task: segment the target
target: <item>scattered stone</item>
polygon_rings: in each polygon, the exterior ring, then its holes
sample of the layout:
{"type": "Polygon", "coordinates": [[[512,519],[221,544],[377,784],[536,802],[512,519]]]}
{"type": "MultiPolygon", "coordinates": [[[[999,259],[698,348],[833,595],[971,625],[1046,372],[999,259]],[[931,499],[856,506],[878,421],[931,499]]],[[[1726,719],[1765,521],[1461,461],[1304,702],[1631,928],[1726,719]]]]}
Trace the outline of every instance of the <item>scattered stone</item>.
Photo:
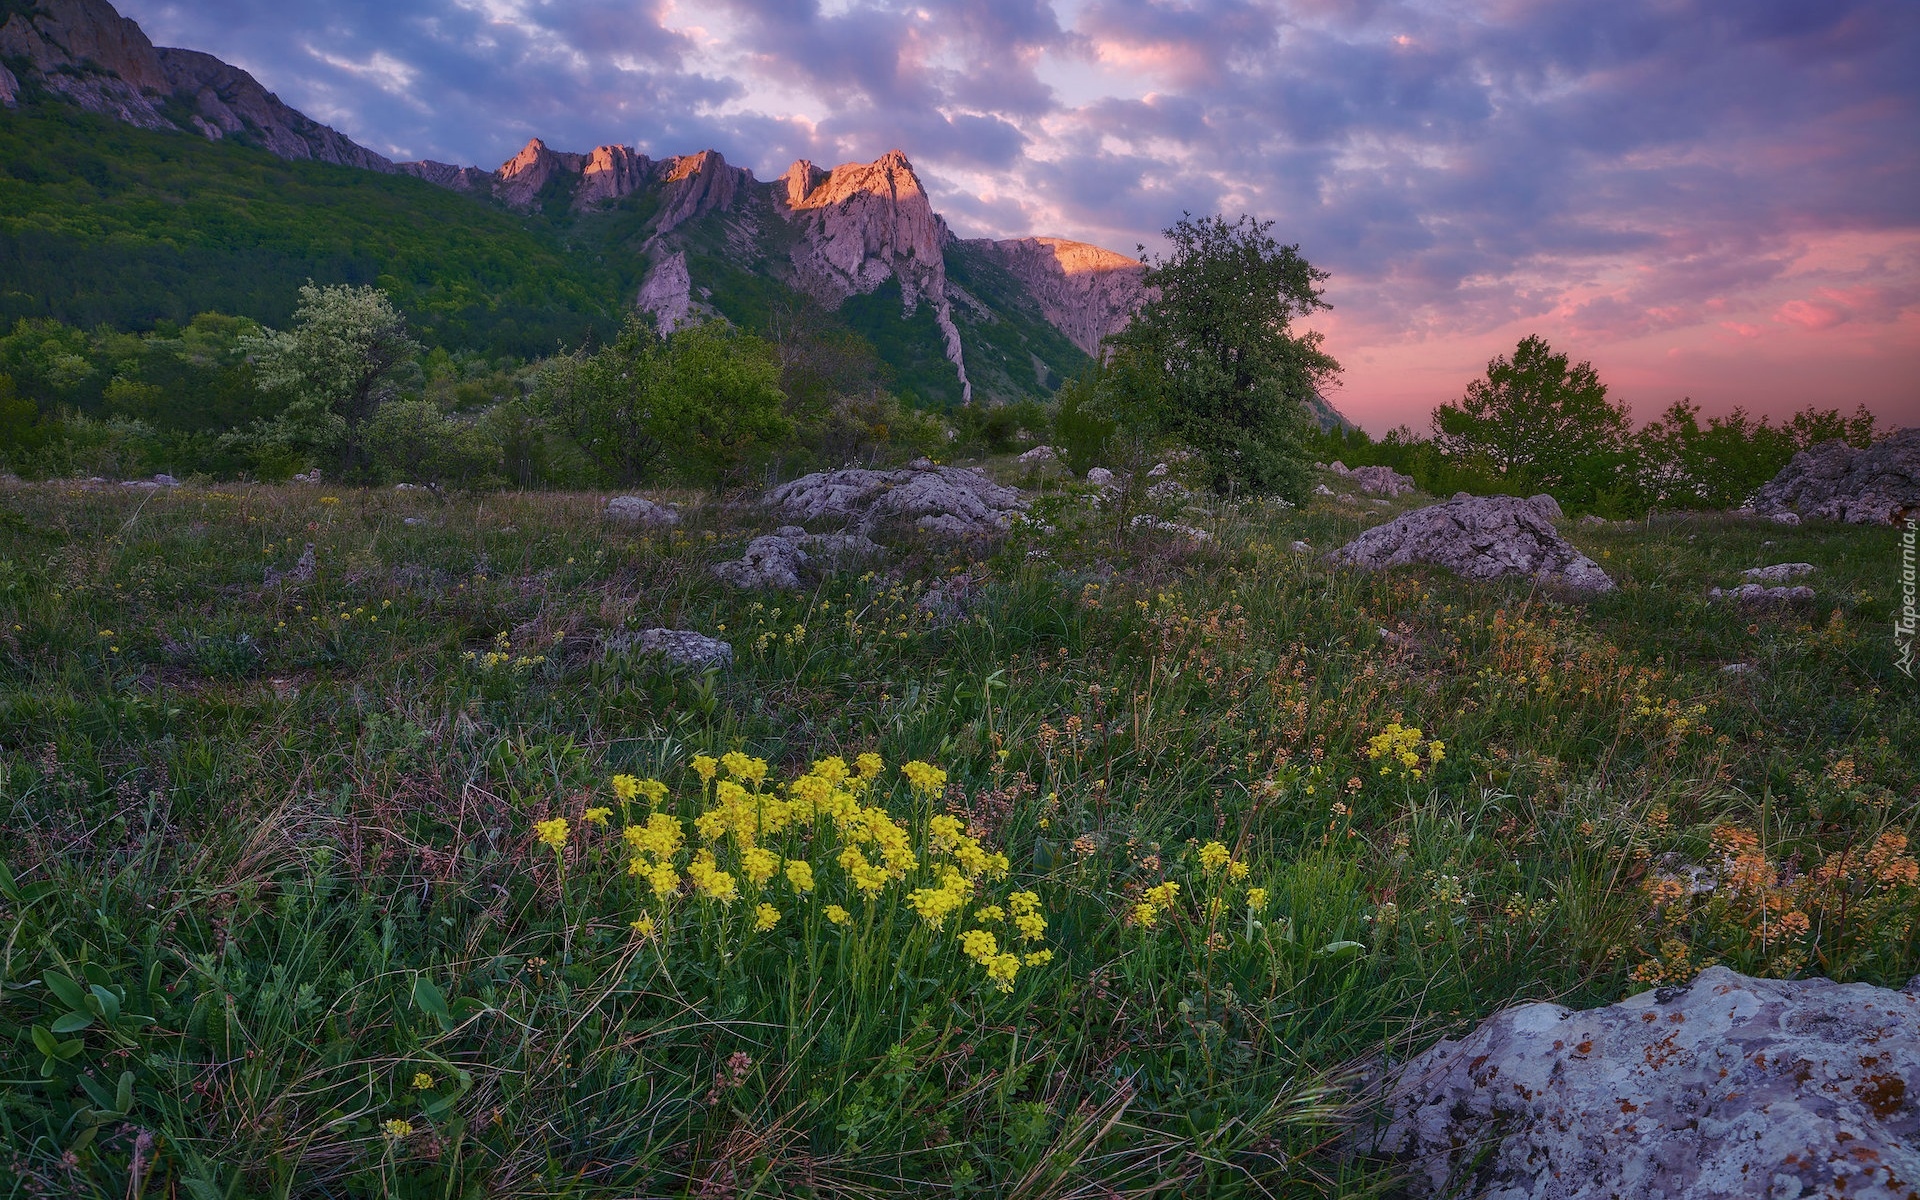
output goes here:
{"type": "Polygon", "coordinates": [[[408,492],[418,490],[424,490],[418,485],[405,482],[394,484],[393,490],[400,492],[408,492]]]}
{"type": "Polygon", "coordinates": [[[1312,547],[1307,541],[1301,540],[1296,540],[1290,543],[1290,550],[1294,553],[1311,553],[1312,547]]]}
{"type": "Polygon", "coordinates": [[[264,586],[272,586],[287,583],[306,583],[312,579],[317,569],[317,559],[314,543],[306,543],[302,554],[292,567],[283,572],[269,566],[265,568],[264,586]]]}
{"type": "Polygon", "coordinates": [[[1131,519],[1128,527],[1137,529],[1143,528],[1178,534],[1202,542],[1211,540],[1209,533],[1196,527],[1154,517],[1150,514],[1139,514],[1131,519]]]}
{"type": "Polygon", "coordinates": [[[1329,556],[1329,560],[1369,569],[1422,562],[1440,565],[1472,580],[1522,576],[1587,594],[1613,591],[1614,583],[1598,565],[1569,544],[1531,501],[1505,496],[1476,497],[1460,492],[1450,501],[1421,508],[1365,532],[1329,556]]]}
{"type": "Polygon", "coordinates": [[[403,524],[409,526],[414,526],[421,525],[426,523],[426,519],[421,517],[413,516],[403,517],[403,524]]]}
{"type": "Polygon", "coordinates": [[[1579,519],[1578,524],[1583,527],[1603,527],[1611,523],[1606,519],[1594,514],[1586,514],[1579,519]]]}
{"type": "Polygon", "coordinates": [[[1331,497],[1335,495],[1332,489],[1324,484],[1316,484],[1313,494],[1318,496],[1331,497]]]}
{"type": "Polygon", "coordinates": [[[908,522],[923,530],[955,536],[994,534],[1006,530],[1014,514],[1026,510],[1029,502],[1015,489],[996,484],[978,469],[936,466],[923,459],[902,470],[886,471],[851,468],[808,475],[769,490],[763,502],[777,513],[804,524],[824,519],[843,521],[868,534],[889,523],[908,522]]]}
{"type": "Polygon", "coordinates": [[[154,476],[152,482],[159,487],[171,488],[180,486],[179,480],[169,474],[161,473],[154,476]]]}
{"type": "Polygon", "coordinates": [[[1602,1200],[1613,1197],[1700,1197],[1905,1196],[1920,1168],[1920,986],[1898,992],[1865,984],[1753,979],[1715,965],[1686,987],[1659,988],[1606,1007],[1578,1013],[1551,1003],[1525,1004],[1497,1013],[1460,1041],[1443,1041],[1395,1072],[1387,1087],[1388,1126],[1362,1144],[1406,1164],[1413,1196],[1466,1195],[1514,1200],[1602,1200]]]}
{"type": "Polygon", "coordinates": [[[1891,525],[1902,512],[1920,507],[1920,426],[1901,430],[1863,450],[1836,439],[1800,452],[1756,494],[1755,503],[1759,509],[1777,514],[1785,511],[1849,523],[1891,525]]]}
{"type": "Polygon", "coordinates": [[[1146,496],[1151,501],[1165,503],[1183,502],[1190,498],[1192,493],[1183,484],[1171,479],[1163,479],[1147,489],[1146,496]]]}
{"type": "Polygon", "coordinates": [[[1771,513],[1770,519],[1775,523],[1788,526],[1796,526],[1800,524],[1800,518],[1796,513],[1789,511],[1771,513]]]}
{"type": "Polygon", "coordinates": [[[122,482],[121,487],[149,490],[157,490],[161,485],[151,480],[130,480],[122,482]]]}
{"type": "Polygon", "coordinates": [[[1741,675],[1749,673],[1756,669],[1755,664],[1737,662],[1723,665],[1720,670],[1723,675],[1741,675]]]}
{"type": "Polygon", "coordinates": [[[1532,504],[1544,516],[1549,520],[1557,521],[1564,518],[1563,512],[1556,499],[1549,494],[1541,493],[1528,498],[1528,503],[1532,504]]]}
{"type": "Polygon", "coordinates": [[[1372,466],[1353,469],[1348,474],[1363,492],[1390,497],[1396,497],[1417,490],[1417,485],[1411,476],[1401,474],[1386,466],[1372,466]]]}
{"type": "Polygon", "coordinates": [[[1757,604],[1794,604],[1811,602],[1815,596],[1812,588],[1804,586],[1782,587],[1766,587],[1756,583],[1747,583],[1731,589],[1711,588],[1708,594],[1710,599],[1724,599],[1738,603],[1757,604]]]}
{"type": "Polygon", "coordinates": [[[605,512],[606,517],[649,526],[676,526],[681,520],[680,514],[671,508],[656,503],[643,497],[627,495],[613,497],[608,501],[605,512]]]}
{"type": "Polygon", "coordinates": [[[320,469],[315,468],[307,472],[292,475],[292,482],[308,484],[318,484],[322,482],[322,473],[320,469]]]}
{"type": "Polygon", "coordinates": [[[1149,478],[1165,478],[1170,472],[1169,464],[1162,462],[1157,464],[1147,472],[1149,478]]]}
{"type": "Polygon", "coordinates": [[[1783,583],[1798,576],[1814,572],[1816,568],[1813,564],[1801,562],[1778,564],[1744,570],[1743,577],[1757,582],[1771,584],[1783,583]]]}
{"type": "Polygon", "coordinates": [[[635,652],[644,655],[661,655],[670,665],[700,668],[722,668],[732,665],[733,649],[727,642],[692,631],[655,628],[633,633],[617,634],[606,639],[605,647],[608,654],[635,652]]]}
{"type": "Polygon", "coordinates": [[[1023,465],[1032,466],[1037,466],[1058,460],[1058,453],[1050,445],[1039,445],[1019,455],[1017,461],[1023,465]]]}
{"type": "Polygon", "coordinates": [[[1115,478],[1114,473],[1109,469],[1102,467],[1094,467],[1087,472],[1086,481],[1091,485],[1103,489],[1113,486],[1115,478]]]}

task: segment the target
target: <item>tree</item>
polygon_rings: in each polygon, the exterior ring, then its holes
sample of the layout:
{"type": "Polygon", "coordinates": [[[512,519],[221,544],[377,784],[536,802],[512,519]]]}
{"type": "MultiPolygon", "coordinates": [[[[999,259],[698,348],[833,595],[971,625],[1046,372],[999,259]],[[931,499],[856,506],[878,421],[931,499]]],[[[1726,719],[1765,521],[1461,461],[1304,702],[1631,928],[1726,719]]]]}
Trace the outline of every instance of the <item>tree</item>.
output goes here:
{"type": "Polygon", "coordinates": [[[383,291],[373,287],[321,286],[309,282],[301,288],[292,331],[264,330],[241,341],[243,351],[252,359],[261,391],[285,399],[281,412],[249,436],[258,441],[339,451],[345,468],[352,469],[359,457],[362,428],[382,403],[395,396],[402,370],[412,365],[420,349],[408,333],[405,320],[383,291]]]}
{"type": "Polygon", "coordinates": [[[1172,247],[1170,255],[1151,261],[1143,279],[1150,297],[1126,330],[1107,340],[1120,371],[1113,383],[1156,396],[1155,419],[1162,430],[1199,451],[1217,492],[1237,486],[1302,502],[1311,481],[1307,444],[1315,428],[1307,404],[1339,372],[1339,364],[1322,350],[1320,333],[1293,333],[1293,319],[1327,307],[1320,284],[1329,276],[1300,257],[1298,245],[1280,245],[1268,234],[1272,224],[1244,216],[1232,223],[1222,217],[1183,218],[1164,232],[1172,247]]]}
{"type": "Polygon", "coordinates": [[[1606,388],[1589,362],[1570,366],[1567,354],[1556,354],[1544,339],[1531,335],[1520,342],[1511,360],[1499,355],[1489,362],[1486,377],[1470,382],[1461,401],[1439,405],[1432,415],[1436,444],[1451,457],[1482,462],[1505,486],[1521,491],[1546,489],[1565,505],[1587,506],[1618,482],[1617,475],[1625,461],[1630,428],[1627,408],[1609,402],[1606,388]]]}
{"type": "Polygon", "coordinates": [[[551,361],[535,386],[534,404],[565,430],[604,473],[621,482],[641,482],[671,471],[702,482],[717,483],[736,473],[754,450],[767,447],[790,434],[792,425],[783,412],[779,361],[765,340],[737,333],[718,321],[683,327],[664,340],[636,313],[613,343],[594,353],[581,349],[551,361]]]}
{"type": "Polygon", "coordinates": [[[447,415],[430,399],[404,399],[382,404],[365,424],[364,439],[367,461],[384,482],[406,482],[437,487],[445,485],[475,487],[500,482],[501,446],[491,441],[473,424],[447,415]]]}

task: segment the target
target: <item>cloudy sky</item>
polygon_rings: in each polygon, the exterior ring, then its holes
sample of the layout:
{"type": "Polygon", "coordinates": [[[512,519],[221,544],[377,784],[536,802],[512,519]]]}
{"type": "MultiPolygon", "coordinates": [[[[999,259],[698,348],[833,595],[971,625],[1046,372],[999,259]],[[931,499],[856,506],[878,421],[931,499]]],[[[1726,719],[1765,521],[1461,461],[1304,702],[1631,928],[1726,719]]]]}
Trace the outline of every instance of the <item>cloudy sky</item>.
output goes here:
{"type": "Polygon", "coordinates": [[[1712,411],[1867,405],[1890,421],[1920,424],[1920,3],[1896,0],[907,0],[119,0],[158,43],[205,49],[250,70],[286,101],[390,156],[495,166],[534,134],[565,150],[623,141],[656,156],[713,147],[767,179],[801,156],[828,165],[905,149],[949,221],[962,236],[1060,234],[1130,251],[1186,211],[1259,214],[1332,276],[1320,325],[1347,371],[1334,402],[1376,433],[1403,421],[1424,429],[1428,411],[1530,332],[1585,360],[1644,418],[1685,395],[1712,411]]]}

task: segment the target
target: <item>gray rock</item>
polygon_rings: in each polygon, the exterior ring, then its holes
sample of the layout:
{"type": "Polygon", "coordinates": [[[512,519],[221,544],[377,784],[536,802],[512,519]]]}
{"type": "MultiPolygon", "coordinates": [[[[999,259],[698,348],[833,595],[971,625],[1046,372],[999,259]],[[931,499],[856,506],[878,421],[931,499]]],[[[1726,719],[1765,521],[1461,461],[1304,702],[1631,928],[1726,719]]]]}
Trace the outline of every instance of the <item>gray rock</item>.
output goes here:
{"type": "Polygon", "coordinates": [[[1756,669],[1755,664],[1737,662],[1724,665],[1720,670],[1723,675],[1741,675],[1749,673],[1756,669]]]}
{"type": "Polygon", "coordinates": [[[1394,1156],[1410,1169],[1409,1189],[1415,1196],[1467,1195],[1495,1200],[1611,1200],[1616,1197],[1691,1198],[1906,1197],[1920,1168],[1920,993],[1823,980],[1782,981],[1747,978],[1718,965],[1703,971],[1690,987],[1657,989],[1604,1008],[1578,1012],[1550,1003],[1525,1004],[1497,1013],[1460,1041],[1443,1041],[1395,1072],[1387,1085],[1387,1128],[1361,1145],[1394,1156]]]}
{"type": "Polygon", "coordinates": [[[414,516],[408,516],[403,518],[403,524],[409,526],[421,525],[427,523],[425,518],[414,516]]]}
{"type": "Polygon", "coordinates": [[[635,652],[645,655],[661,655],[670,665],[700,668],[729,666],[733,659],[733,649],[729,643],[692,631],[655,628],[633,633],[624,633],[609,637],[605,643],[608,654],[635,652]]]}
{"type": "Polygon", "coordinates": [[[1603,527],[1609,524],[1608,520],[1597,515],[1587,514],[1579,519],[1578,524],[1583,527],[1603,527]]]}
{"type": "Polygon", "coordinates": [[[1421,508],[1367,531],[1327,557],[1332,561],[1370,569],[1420,562],[1443,566],[1471,580],[1521,576],[1584,593],[1610,592],[1616,585],[1597,564],[1568,543],[1532,502],[1514,497],[1473,497],[1462,492],[1450,501],[1421,508]]]}
{"type": "Polygon", "coordinates": [[[608,501],[605,512],[606,517],[648,526],[676,526],[681,520],[680,514],[672,509],[639,496],[615,496],[608,501]]]}
{"type": "Polygon", "coordinates": [[[1196,527],[1158,518],[1150,514],[1138,514],[1129,521],[1129,528],[1157,530],[1175,534],[1201,542],[1211,541],[1209,532],[1196,527]]]}
{"type": "Polygon", "coordinates": [[[180,486],[179,480],[169,474],[161,473],[154,476],[152,482],[157,486],[170,488],[180,486]]]}
{"type": "Polygon", "coordinates": [[[1317,484],[1314,489],[1313,494],[1319,496],[1331,497],[1335,495],[1332,489],[1324,484],[1317,484]]]}
{"type": "Polygon", "coordinates": [[[1148,477],[1157,479],[1167,477],[1170,472],[1169,464],[1162,462],[1157,464],[1147,472],[1148,477]]]}
{"type": "Polygon", "coordinates": [[[1543,493],[1527,498],[1529,502],[1549,520],[1557,521],[1563,519],[1564,515],[1558,502],[1550,494],[1543,493]]]}
{"type": "Polygon", "coordinates": [[[1102,489],[1113,486],[1115,478],[1114,474],[1110,469],[1102,467],[1094,467],[1087,472],[1086,480],[1089,484],[1102,489]]]}
{"type": "Polygon", "coordinates": [[[1747,583],[1731,589],[1712,588],[1708,593],[1710,599],[1723,599],[1738,603],[1761,604],[1806,603],[1813,601],[1814,593],[1810,587],[1803,586],[1781,587],[1766,587],[1756,583],[1747,583]]]}
{"type": "Polygon", "coordinates": [[[1017,461],[1023,465],[1032,466],[1038,466],[1054,461],[1058,458],[1057,452],[1050,445],[1040,445],[1030,449],[1019,455],[1017,461]]]}
{"type": "Polygon", "coordinates": [[[1770,514],[1770,519],[1777,524],[1792,526],[1800,525],[1800,516],[1792,511],[1780,511],[1770,514]]]}
{"type": "Polygon", "coordinates": [[[948,468],[920,460],[904,470],[882,471],[853,468],[811,474],[769,490],[763,503],[781,515],[806,525],[822,519],[843,521],[866,534],[892,523],[910,523],[924,530],[961,537],[1004,532],[1014,513],[1026,510],[1028,502],[1017,489],[998,485],[977,469],[948,468]]]}
{"type": "Polygon", "coordinates": [[[1743,577],[1757,582],[1769,584],[1779,584],[1801,575],[1815,572],[1814,564],[1800,563],[1782,563],[1743,571],[1743,577]]]}
{"type": "Polygon", "coordinates": [[[1170,503],[1182,502],[1190,498],[1192,492],[1183,485],[1173,479],[1163,479],[1148,488],[1146,495],[1151,502],[1170,503]]]}
{"type": "Polygon", "coordinates": [[[1312,547],[1307,541],[1301,540],[1296,540],[1290,543],[1290,550],[1294,553],[1311,553],[1312,547]]]}
{"type": "Polygon", "coordinates": [[[1920,427],[1902,429],[1862,451],[1835,439],[1800,452],[1756,494],[1755,503],[1760,510],[1778,513],[1786,511],[1854,524],[1893,524],[1901,512],[1920,507],[1920,427]]]}
{"type": "Polygon", "coordinates": [[[776,535],[753,538],[741,559],[717,564],[712,568],[715,575],[724,581],[744,589],[798,589],[801,585],[800,573],[811,561],[797,539],[776,535]]]}
{"type": "Polygon", "coordinates": [[[1416,484],[1412,477],[1401,474],[1386,466],[1367,466],[1353,469],[1346,474],[1359,487],[1362,492],[1390,497],[1396,497],[1416,490],[1416,484]]]}

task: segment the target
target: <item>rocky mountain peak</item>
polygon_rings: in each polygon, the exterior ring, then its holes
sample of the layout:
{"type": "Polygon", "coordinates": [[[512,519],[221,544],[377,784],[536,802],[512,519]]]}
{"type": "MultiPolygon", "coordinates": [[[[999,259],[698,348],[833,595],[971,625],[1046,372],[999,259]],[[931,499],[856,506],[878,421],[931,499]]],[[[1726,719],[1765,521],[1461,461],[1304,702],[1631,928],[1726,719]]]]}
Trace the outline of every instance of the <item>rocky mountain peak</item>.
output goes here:
{"type": "Polygon", "coordinates": [[[621,145],[603,145],[595,148],[587,157],[582,169],[582,179],[576,190],[573,202],[574,209],[584,209],[615,200],[639,190],[651,179],[655,163],[637,150],[621,145]]]}
{"type": "Polygon", "coordinates": [[[585,161],[585,155],[552,151],[539,137],[532,137],[519,153],[505,163],[495,172],[493,190],[495,197],[510,207],[523,210],[534,207],[541,192],[559,174],[580,174],[585,161]]]}
{"type": "Polygon", "coordinates": [[[731,209],[754,181],[750,170],[730,166],[719,151],[710,149],[668,160],[664,178],[665,186],[660,213],[655,226],[656,237],[706,213],[731,209]]]}

